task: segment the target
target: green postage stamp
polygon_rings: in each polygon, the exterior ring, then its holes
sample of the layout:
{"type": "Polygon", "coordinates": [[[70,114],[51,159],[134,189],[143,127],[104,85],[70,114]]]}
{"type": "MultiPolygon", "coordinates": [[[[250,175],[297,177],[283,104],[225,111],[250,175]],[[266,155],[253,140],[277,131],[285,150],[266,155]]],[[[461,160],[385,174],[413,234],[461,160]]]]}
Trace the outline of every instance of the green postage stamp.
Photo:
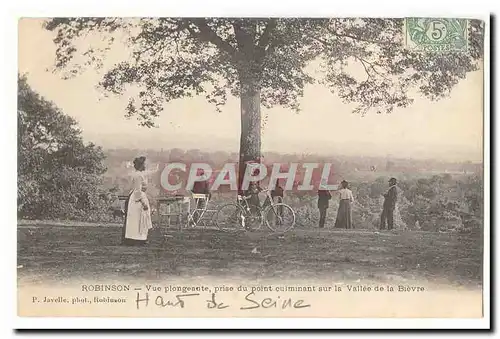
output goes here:
{"type": "Polygon", "coordinates": [[[408,48],[432,52],[466,51],[468,47],[468,19],[436,18],[406,18],[404,26],[405,44],[408,48]]]}

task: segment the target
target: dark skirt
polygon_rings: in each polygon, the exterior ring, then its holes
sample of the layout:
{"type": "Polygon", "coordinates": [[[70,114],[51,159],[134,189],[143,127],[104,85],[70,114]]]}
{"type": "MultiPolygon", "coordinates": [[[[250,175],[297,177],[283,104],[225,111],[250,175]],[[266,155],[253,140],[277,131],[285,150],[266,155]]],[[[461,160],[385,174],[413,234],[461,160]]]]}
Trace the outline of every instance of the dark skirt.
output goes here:
{"type": "Polygon", "coordinates": [[[140,240],[130,239],[125,237],[126,232],[126,228],[128,211],[128,206],[130,198],[132,193],[131,192],[125,202],[125,206],[124,211],[125,216],[123,225],[122,230],[122,237],[121,235],[122,241],[122,245],[132,246],[139,245],[143,245],[147,242],[144,240],[140,240]]]}
{"type": "Polygon", "coordinates": [[[341,200],[340,199],[339,207],[335,224],[335,228],[342,228],[349,229],[354,228],[352,224],[351,204],[350,200],[345,199],[341,200]]]}

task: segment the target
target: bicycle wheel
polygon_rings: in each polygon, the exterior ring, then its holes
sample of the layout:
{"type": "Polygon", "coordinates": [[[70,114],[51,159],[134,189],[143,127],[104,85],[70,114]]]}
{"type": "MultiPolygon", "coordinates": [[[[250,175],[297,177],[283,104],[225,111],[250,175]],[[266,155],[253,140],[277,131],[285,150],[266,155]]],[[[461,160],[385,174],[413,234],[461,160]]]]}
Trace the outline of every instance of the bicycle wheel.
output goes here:
{"type": "Polygon", "coordinates": [[[268,207],[265,211],[264,214],[265,221],[267,226],[271,231],[279,233],[284,233],[288,231],[294,227],[295,223],[295,214],[293,210],[290,206],[283,203],[278,203],[268,207]]]}
{"type": "Polygon", "coordinates": [[[222,206],[218,208],[215,216],[215,223],[218,228],[222,231],[227,232],[235,232],[239,231],[244,230],[245,218],[245,212],[242,207],[235,203],[231,203],[222,206]]]}

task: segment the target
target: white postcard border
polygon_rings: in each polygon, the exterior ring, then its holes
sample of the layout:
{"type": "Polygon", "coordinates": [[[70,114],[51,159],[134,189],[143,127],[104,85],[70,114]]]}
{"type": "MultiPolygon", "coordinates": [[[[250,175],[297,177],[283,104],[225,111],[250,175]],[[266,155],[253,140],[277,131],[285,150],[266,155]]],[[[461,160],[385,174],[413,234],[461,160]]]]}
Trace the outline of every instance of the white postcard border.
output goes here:
{"type": "MultiPolygon", "coordinates": [[[[17,318],[16,294],[16,226],[17,222],[14,195],[16,191],[17,174],[14,166],[16,162],[16,119],[13,113],[16,109],[17,49],[17,16],[83,16],[87,15],[102,16],[174,16],[178,15],[203,16],[374,16],[394,17],[415,16],[454,16],[479,18],[486,21],[485,65],[489,65],[489,38],[488,11],[476,1],[439,2],[426,0],[417,2],[383,1],[383,5],[375,1],[356,1],[338,2],[310,0],[306,2],[291,1],[286,3],[256,0],[246,4],[233,1],[195,1],[174,2],[145,0],[125,3],[97,0],[77,1],[24,1],[20,3],[11,2],[5,6],[2,16],[4,47],[2,70],[3,79],[2,96],[3,105],[1,144],[5,145],[2,172],[6,187],[2,195],[3,227],[8,236],[2,247],[2,262],[7,264],[4,270],[8,275],[1,280],[8,307],[2,307],[3,319],[14,328],[120,328],[124,329],[141,328],[315,328],[350,328],[354,329],[373,328],[489,328],[490,306],[490,288],[489,284],[490,252],[489,240],[490,220],[489,196],[490,174],[485,171],[485,194],[484,299],[485,317],[481,319],[336,319],[285,318],[275,319],[212,318],[176,319],[170,322],[163,318],[17,318]]],[[[485,68],[485,113],[484,128],[485,148],[484,167],[489,170],[490,160],[489,130],[490,126],[489,111],[489,67],[485,68]]]]}

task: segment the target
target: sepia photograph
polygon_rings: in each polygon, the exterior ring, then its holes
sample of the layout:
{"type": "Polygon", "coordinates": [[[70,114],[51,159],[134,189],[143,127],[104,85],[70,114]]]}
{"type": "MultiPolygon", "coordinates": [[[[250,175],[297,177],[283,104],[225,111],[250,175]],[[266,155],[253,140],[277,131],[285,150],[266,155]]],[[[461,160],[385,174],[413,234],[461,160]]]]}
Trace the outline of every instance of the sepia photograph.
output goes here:
{"type": "Polygon", "coordinates": [[[485,314],[485,219],[485,176],[489,169],[485,162],[485,72],[485,29],[489,23],[474,17],[125,17],[81,17],[23,17],[18,20],[17,133],[17,310],[19,317],[303,318],[483,318],[485,314]]]}

